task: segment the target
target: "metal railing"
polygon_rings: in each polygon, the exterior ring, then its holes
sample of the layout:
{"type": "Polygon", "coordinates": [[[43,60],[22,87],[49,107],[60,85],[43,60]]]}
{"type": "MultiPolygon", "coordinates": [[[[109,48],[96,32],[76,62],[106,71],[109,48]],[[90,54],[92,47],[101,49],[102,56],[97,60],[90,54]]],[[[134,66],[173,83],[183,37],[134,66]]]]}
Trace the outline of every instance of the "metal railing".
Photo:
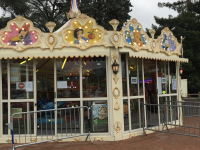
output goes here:
{"type": "Polygon", "coordinates": [[[192,136],[196,137],[200,137],[200,103],[196,102],[192,102],[190,101],[188,106],[188,102],[184,101],[168,101],[164,104],[144,104],[143,107],[143,112],[146,112],[146,117],[144,114],[143,121],[146,124],[143,124],[143,131],[142,138],[144,134],[145,136],[146,134],[146,130],[156,131],[168,133],[169,133],[192,136]]]}
{"type": "MultiPolygon", "coordinates": [[[[70,107],[57,109],[53,109],[36,111],[25,112],[15,113],[11,116],[11,122],[7,124],[9,129],[11,130],[12,138],[12,140],[6,142],[12,142],[12,150],[13,150],[18,147],[26,146],[36,144],[48,142],[53,141],[60,141],[64,139],[82,136],[86,136],[85,142],[86,140],[87,142],[88,136],[90,140],[93,144],[93,142],[90,136],[90,111],[90,107],[84,106],[80,107],[70,107]],[[88,125],[88,133],[82,133],[81,135],[81,111],[85,111],[87,115],[88,125]],[[19,142],[13,142],[17,139],[14,138],[14,133],[18,138],[19,142]],[[56,123],[57,130],[55,130],[55,125],[56,123]],[[54,132],[57,131],[57,133],[54,132]],[[14,144],[17,143],[17,145],[14,144]],[[29,142],[30,139],[30,144],[29,142]]],[[[85,120],[84,116],[82,118],[85,120]]],[[[86,127],[85,124],[84,127],[86,127]]]]}

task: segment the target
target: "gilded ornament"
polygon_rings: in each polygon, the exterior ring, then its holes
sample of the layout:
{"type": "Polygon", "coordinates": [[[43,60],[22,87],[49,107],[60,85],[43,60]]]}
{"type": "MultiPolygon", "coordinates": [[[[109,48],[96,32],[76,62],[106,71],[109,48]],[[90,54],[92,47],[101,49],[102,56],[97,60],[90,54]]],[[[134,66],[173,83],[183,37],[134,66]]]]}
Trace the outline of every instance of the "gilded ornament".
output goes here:
{"type": "Polygon", "coordinates": [[[118,121],[117,122],[116,121],[114,125],[114,129],[118,134],[122,128],[122,126],[120,122],[118,121]]]}
{"type": "Polygon", "coordinates": [[[94,137],[94,141],[103,141],[103,137],[94,137]]]}
{"type": "Polygon", "coordinates": [[[118,111],[120,109],[120,105],[118,103],[117,101],[114,107],[114,110],[118,111]]]}
{"type": "Polygon", "coordinates": [[[116,100],[120,95],[120,91],[116,86],[115,89],[113,91],[113,95],[115,98],[116,100]]]}
{"type": "Polygon", "coordinates": [[[115,82],[116,85],[118,83],[116,82],[120,79],[119,78],[116,74],[113,78],[113,79],[115,82]]]}
{"type": "Polygon", "coordinates": [[[47,24],[46,22],[46,26],[49,30],[51,34],[52,33],[54,28],[56,25],[54,22],[48,22],[47,24]]]}
{"type": "Polygon", "coordinates": [[[119,21],[115,19],[112,20],[108,23],[113,27],[114,31],[116,31],[118,24],[119,26],[119,21]]]}
{"type": "Polygon", "coordinates": [[[34,139],[31,140],[30,138],[31,143],[32,142],[36,142],[37,141],[35,137],[34,139]]]}
{"type": "Polygon", "coordinates": [[[154,40],[154,36],[156,32],[154,29],[150,29],[152,30],[149,30],[149,32],[151,35],[154,40]]]}
{"type": "Polygon", "coordinates": [[[135,137],[135,133],[131,133],[133,134],[129,134],[129,138],[135,137]]]}
{"type": "Polygon", "coordinates": [[[55,46],[57,42],[57,38],[52,34],[54,33],[49,33],[49,35],[46,39],[46,41],[45,39],[46,43],[50,49],[52,51],[55,46]]]}

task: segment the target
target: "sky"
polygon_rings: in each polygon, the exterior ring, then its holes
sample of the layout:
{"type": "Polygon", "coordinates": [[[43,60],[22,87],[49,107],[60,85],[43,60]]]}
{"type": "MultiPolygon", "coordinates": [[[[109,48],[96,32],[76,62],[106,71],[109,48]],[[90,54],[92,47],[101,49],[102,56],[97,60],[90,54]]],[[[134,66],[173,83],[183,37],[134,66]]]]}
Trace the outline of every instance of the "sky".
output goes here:
{"type": "MultiPolygon", "coordinates": [[[[179,0],[130,0],[132,4],[134,7],[130,8],[133,10],[128,14],[131,16],[131,20],[132,18],[136,18],[139,23],[143,26],[143,29],[147,28],[151,29],[151,25],[154,24],[156,25],[154,18],[154,16],[162,17],[167,18],[168,18],[168,15],[177,16],[177,12],[174,11],[170,9],[166,8],[159,8],[158,6],[158,2],[168,2],[172,3],[177,1],[179,0]]],[[[3,13],[3,12],[0,8],[0,17],[3,13]]]]}
{"type": "Polygon", "coordinates": [[[178,15],[178,13],[168,8],[159,8],[158,6],[158,2],[163,2],[167,3],[168,2],[172,3],[177,1],[179,0],[130,0],[132,4],[134,7],[130,8],[133,10],[128,14],[131,16],[131,20],[132,18],[136,18],[139,23],[143,26],[143,29],[147,28],[151,29],[151,26],[152,24],[157,25],[155,22],[154,17],[155,16],[162,18],[168,18],[169,15],[172,15],[174,17],[178,15]]]}

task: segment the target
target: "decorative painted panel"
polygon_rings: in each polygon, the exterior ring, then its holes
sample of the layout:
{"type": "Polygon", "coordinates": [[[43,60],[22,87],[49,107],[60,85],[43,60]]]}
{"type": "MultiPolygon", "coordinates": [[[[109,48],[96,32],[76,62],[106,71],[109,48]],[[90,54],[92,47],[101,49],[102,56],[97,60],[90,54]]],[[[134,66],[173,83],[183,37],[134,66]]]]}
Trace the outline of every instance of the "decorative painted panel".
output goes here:
{"type": "Polygon", "coordinates": [[[6,48],[10,48],[14,49],[18,51],[22,51],[26,49],[36,47],[41,47],[43,50],[43,47],[40,38],[43,34],[40,29],[34,27],[32,22],[29,20],[21,16],[19,16],[14,19],[9,21],[7,24],[7,26],[3,29],[0,30],[0,47],[6,48]]]}
{"type": "Polygon", "coordinates": [[[59,34],[59,35],[63,37],[63,41],[61,43],[59,47],[60,49],[64,47],[64,46],[69,47],[76,47],[82,50],[84,50],[94,46],[99,46],[103,45],[103,46],[107,47],[107,44],[104,37],[106,33],[107,34],[108,34],[107,30],[106,30],[101,26],[97,25],[95,20],[92,18],[84,14],[82,14],[75,18],[70,21],[70,25],[62,30],[59,34]]]}
{"type": "Polygon", "coordinates": [[[123,40],[121,44],[122,48],[124,46],[129,47],[136,51],[138,51],[142,49],[145,49],[149,51],[153,51],[152,50],[149,45],[150,45],[149,42],[149,37],[143,29],[140,23],[139,24],[135,18],[133,19],[132,19],[126,23],[126,27],[121,30],[121,34],[122,34],[124,40],[123,40]]]}
{"type": "Polygon", "coordinates": [[[37,42],[38,38],[37,33],[38,32],[34,30],[30,31],[30,24],[28,23],[23,23],[25,24],[21,27],[18,27],[15,23],[11,23],[10,26],[11,31],[4,31],[3,33],[2,40],[4,44],[5,42],[5,44],[14,46],[19,45],[21,44],[25,46],[26,45],[32,45],[32,44],[37,42]]]}
{"type": "Polygon", "coordinates": [[[159,51],[157,52],[163,52],[167,54],[168,55],[175,54],[180,55],[178,50],[179,44],[176,38],[177,37],[174,37],[172,32],[170,31],[168,27],[164,28],[161,32],[161,34],[157,39],[158,42],[159,40],[159,51]]]}

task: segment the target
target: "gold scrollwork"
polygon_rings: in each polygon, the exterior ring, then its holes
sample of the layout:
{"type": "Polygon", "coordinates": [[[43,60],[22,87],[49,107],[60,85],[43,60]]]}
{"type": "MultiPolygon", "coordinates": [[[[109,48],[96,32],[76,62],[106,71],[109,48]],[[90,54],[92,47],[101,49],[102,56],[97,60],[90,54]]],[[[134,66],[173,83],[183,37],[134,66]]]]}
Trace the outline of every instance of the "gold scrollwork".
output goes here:
{"type": "Polygon", "coordinates": [[[129,138],[135,137],[135,133],[131,133],[133,134],[129,134],[129,138]]]}
{"type": "Polygon", "coordinates": [[[118,134],[122,128],[122,126],[120,122],[118,121],[117,122],[116,121],[114,125],[114,129],[118,134]]]}
{"type": "Polygon", "coordinates": [[[113,78],[113,79],[115,82],[116,85],[118,80],[119,80],[119,76],[115,75],[113,78]]]}
{"type": "Polygon", "coordinates": [[[57,38],[52,34],[54,33],[50,33],[48,37],[47,37],[45,41],[46,41],[46,43],[50,49],[52,51],[55,46],[57,42],[57,38]]]}
{"type": "Polygon", "coordinates": [[[117,101],[114,107],[114,110],[118,111],[120,109],[120,105],[118,103],[117,101]]]}
{"type": "Polygon", "coordinates": [[[94,137],[94,141],[103,141],[103,137],[94,137]]]}
{"type": "Polygon", "coordinates": [[[119,26],[119,21],[116,19],[114,19],[110,21],[109,24],[113,27],[114,31],[116,31],[118,24],[119,26]]]}

